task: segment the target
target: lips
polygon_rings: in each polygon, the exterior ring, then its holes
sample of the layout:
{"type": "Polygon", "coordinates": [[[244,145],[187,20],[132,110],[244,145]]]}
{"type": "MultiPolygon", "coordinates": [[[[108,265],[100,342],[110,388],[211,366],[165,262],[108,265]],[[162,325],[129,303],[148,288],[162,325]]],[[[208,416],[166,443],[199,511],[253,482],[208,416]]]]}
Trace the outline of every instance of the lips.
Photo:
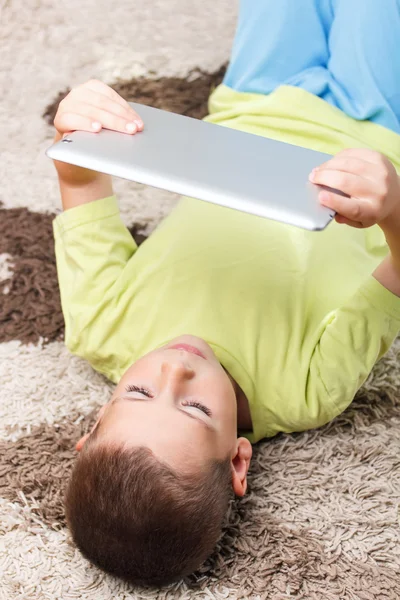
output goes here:
{"type": "Polygon", "coordinates": [[[171,349],[183,350],[185,351],[196,355],[206,360],[206,358],[202,352],[197,348],[193,346],[186,344],[176,344],[168,347],[171,349]]]}

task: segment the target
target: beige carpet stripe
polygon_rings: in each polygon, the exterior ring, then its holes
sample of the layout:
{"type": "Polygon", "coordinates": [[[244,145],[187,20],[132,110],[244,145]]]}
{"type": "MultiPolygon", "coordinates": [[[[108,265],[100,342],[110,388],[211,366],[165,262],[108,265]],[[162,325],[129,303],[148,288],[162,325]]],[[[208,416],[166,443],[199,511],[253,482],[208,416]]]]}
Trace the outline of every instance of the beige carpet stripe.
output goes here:
{"type": "MultiPolygon", "coordinates": [[[[164,76],[183,76],[196,66],[212,72],[227,60],[235,26],[237,6],[229,0],[220,0],[217,4],[211,0],[189,4],[183,0],[149,0],[145,2],[123,0],[112,7],[104,0],[70,0],[67,10],[65,3],[39,3],[35,0],[15,0],[0,3],[1,28],[0,33],[1,60],[0,72],[2,131],[2,142],[4,149],[0,163],[0,199],[9,207],[25,206],[39,212],[54,212],[59,205],[57,185],[52,164],[43,154],[53,135],[42,117],[45,106],[51,102],[59,91],[94,77],[110,82],[118,80],[129,80],[139,75],[164,76]]],[[[161,212],[158,204],[142,202],[140,210],[149,222],[161,212]]],[[[143,222],[137,209],[134,214],[143,222]]],[[[131,195],[128,204],[133,207],[131,195]]]]}
{"type": "Polygon", "coordinates": [[[63,426],[63,419],[74,413],[84,415],[108,401],[113,385],[100,375],[94,372],[86,362],[70,354],[62,342],[56,342],[46,345],[23,345],[18,341],[0,344],[0,404],[1,408],[0,419],[0,438],[8,440],[15,440],[29,432],[31,427],[46,424],[63,426]]]}

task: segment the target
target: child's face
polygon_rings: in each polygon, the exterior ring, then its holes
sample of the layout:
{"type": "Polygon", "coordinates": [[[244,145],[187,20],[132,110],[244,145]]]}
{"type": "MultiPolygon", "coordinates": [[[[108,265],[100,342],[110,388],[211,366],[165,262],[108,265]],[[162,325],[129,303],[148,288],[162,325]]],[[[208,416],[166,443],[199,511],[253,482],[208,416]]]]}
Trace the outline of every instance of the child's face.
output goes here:
{"type": "Polygon", "coordinates": [[[102,439],[150,447],[155,455],[176,467],[200,466],[204,460],[211,458],[223,459],[230,455],[235,457],[237,440],[237,411],[236,394],[231,380],[206,342],[198,337],[184,335],[140,358],[126,371],[116,388],[111,401],[102,409],[102,439]],[[194,348],[175,347],[180,344],[189,345],[194,348]]]}

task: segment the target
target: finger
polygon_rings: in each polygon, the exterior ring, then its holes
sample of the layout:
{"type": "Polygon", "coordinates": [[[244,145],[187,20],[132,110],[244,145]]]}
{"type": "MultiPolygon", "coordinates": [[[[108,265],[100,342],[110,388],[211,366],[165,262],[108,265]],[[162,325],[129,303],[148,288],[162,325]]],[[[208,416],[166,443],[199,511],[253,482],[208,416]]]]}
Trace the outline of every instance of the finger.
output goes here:
{"type": "Polygon", "coordinates": [[[86,89],[90,89],[93,91],[104,95],[126,107],[131,108],[127,101],[121,96],[112,88],[103,82],[95,79],[91,79],[81,86],[86,89]]]}
{"type": "Polygon", "coordinates": [[[90,131],[99,131],[103,128],[126,133],[134,133],[138,130],[136,124],[126,118],[120,117],[91,105],[79,104],[76,108],[76,113],[72,108],[71,112],[67,111],[57,114],[54,124],[57,130],[62,134],[68,132],[77,130],[90,131]]]}
{"type": "Polygon", "coordinates": [[[321,204],[335,211],[340,216],[350,221],[364,223],[374,220],[373,205],[367,200],[360,200],[356,198],[347,198],[329,191],[324,190],[320,192],[318,197],[321,204]]]}
{"type": "Polygon", "coordinates": [[[116,117],[121,118],[128,122],[135,122],[139,130],[139,127],[134,119],[135,113],[128,111],[120,105],[110,100],[106,97],[93,92],[89,93],[85,92],[85,97],[83,100],[77,95],[70,98],[68,103],[60,105],[60,113],[67,112],[88,115],[88,113],[94,114],[93,113],[99,110],[106,112],[116,117]]]}
{"type": "Polygon", "coordinates": [[[331,163],[337,159],[348,159],[353,158],[365,161],[371,165],[375,165],[375,166],[384,164],[387,159],[383,155],[376,151],[364,148],[351,148],[340,151],[333,157],[327,161],[315,168],[324,168],[331,163]]]}
{"type": "Polygon", "coordinates": [[[379,181],[381,174],[381,170],[379,166],[371,163],[363,159],[356,157],[348,156],[350,157],[343,157],[339,155],[315,169],[317,171],[332,170],[359,175],[371,181],[379,181]]]}
{"type": "Polygon", "coordinates": [[[54,124],[61,137],[65,137],[65,135],[73,131],[79,130],[84,131],[100,131],[102,127],[101,123],[93,121],[93,119],[83,115],[67,111],[62,113],[57,113],[54,124]]]}
{"type": "Polygon", "coordinates": [[[126,109],[133,115],[133,119],[137,124],[140,130],[143,128],[143,122],[140,116],[134,110],[125,99],[122,98],[116,91],[106,84],[98,80],[92,79],[85,84],[86,88],[107,97],[114,102],[119,104],[126,109]]]}
{"type": "Polygon", "coordinates": [[[336,214],[335,217],[335,221],[340,224],[345,224],[355,228],[364,228],[364,225],[360,222],[351,220],[344,217],[342,215],[336,214]]]}
{"type": "Polygon", "coordinates": [[[374,194],[379,194],[379,187],[377,183],[359,175],[336,170],[326,169],[322,170],[316,169],[310,175],[310,180],[315,184],[321,185],[339,190],[349,196],[352,196],[357,198],[368,197],[374,194]]]}
{"type": "Polygon", "coordinates": [[[60,103],[60,111],[76,112],[80,113],[79,104],[88,104],[99,108],[109,112],[115,115],[126,119],[131,122],[135,122],[139,130],[143,129],[143,122],[133,109],[118,102],[105,95],[82,86],[81,88],[75,88],[65,100],[60,103]]]}
{"type": "Polygon", "coordinates": [[[348,148],[340,152],[335,156],[346,157],[353,157],[362,159],[373,164],[381,163],[384,158],[383,155],[376,151],[366,148],[348,148]]]}

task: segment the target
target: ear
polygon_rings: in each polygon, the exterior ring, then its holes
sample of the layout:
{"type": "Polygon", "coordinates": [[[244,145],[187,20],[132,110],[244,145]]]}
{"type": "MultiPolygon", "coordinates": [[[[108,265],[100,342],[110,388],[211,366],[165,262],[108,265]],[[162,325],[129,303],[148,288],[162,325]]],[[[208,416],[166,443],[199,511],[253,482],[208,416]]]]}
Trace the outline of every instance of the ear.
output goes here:
{"type": "Polygon", "coordinates": [[[232,471],[232,485],[234,492],[237,496],[244,496],[247,488],[247,475],[249,468],[252,455],[252,448],[251,444],[247,439],[242,437],[243,438],[238,438],[236,445],[236,452],[231,461],[232,471]]]}
{"type": "Polygon", "coordinates": [[[96,422],[89,433],[86,434],[77,442],[75,447],[78,452],[80,452],[89,437],[94,430],[97,425],[100,421],[106,409],[107,405],[107,404],[103,406],[102,406],[98,413],[97,419],[96,422]]]}
{"type": "Polygon", "coordinates": [[[80,452],[90,435],[90,433],[87,433],[77,442],[75,447],[78,452],[80,452]]]}

